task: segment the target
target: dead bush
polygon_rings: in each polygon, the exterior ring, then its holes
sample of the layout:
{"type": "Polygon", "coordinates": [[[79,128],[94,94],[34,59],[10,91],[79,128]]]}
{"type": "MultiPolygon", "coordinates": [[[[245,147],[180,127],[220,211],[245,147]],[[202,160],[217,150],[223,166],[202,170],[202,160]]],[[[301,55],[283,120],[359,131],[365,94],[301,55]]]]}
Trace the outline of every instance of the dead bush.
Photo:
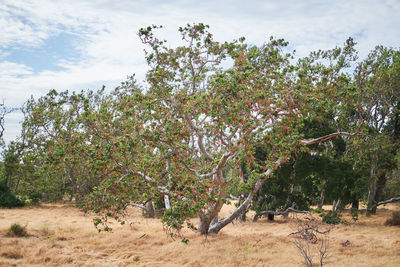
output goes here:
{"type": "Polygon", "coordinates": [[[329,244],[329,235],[330,229],[320,229],[322,228],[327,228],[318,221],[313,218],[306,217],[305,219],[296,219],[294,228],[296,231],[289,234],[297,238],[292,242],[295,246],[299,253],[303,258],[305,265],[309,267],[314,267],[316,259],[319,263],[319,266],[323,266],[325,261],[328,256],[329,244]]]}
{"type": "Polygon", "coordinates": [[[392,217],[387,220],[386,219],[385,225],[395,226],[396,225],[400,225],[400,211],[395,211],[392,213],[392,217]]]}

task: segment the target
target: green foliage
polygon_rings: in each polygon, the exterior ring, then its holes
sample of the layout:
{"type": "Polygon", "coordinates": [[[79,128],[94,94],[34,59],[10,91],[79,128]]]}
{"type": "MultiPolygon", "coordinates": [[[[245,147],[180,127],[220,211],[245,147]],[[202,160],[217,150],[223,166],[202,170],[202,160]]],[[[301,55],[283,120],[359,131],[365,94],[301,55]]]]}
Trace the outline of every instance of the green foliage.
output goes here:
{"type": "Polygon", "coordinates": [[[338,213],[339,212],[328,211],[327,213],[323,213],[319,215],[322,217],[322,220],[324,223],[331,224],[335,225],[343,222],[341,218],[342,218],[342,214],[338,213]]]}
{"type": "Polygon", "coordinates": [[[320,214],[324,212],[324,209],[322,208],[315,208],[317,209],[312,209],[310,210],[316,213],[320,214]]]}
{"type": "Polygon", "coordinates": [[[13,194],[12,193],[4,180],[0,180],[0,207],[5,207],[10,208],[17,207],[21,207],[25,205],[24,201],[23,201],[18,198],[13,194]]]}
{"type": "Polygon", "coordinates": [[[358,214],[359,214],[358,210],[354,209],[352,209],[350,210],[352,218],[352,219],[354,222],[358,221],[358,214]]]}
{"type": "Polygon", "coordinates": [[[28,235],[26,228],[26,226],[21,226],[20,224],[16,223],[15,223],[11,225],[7,233],[10,236],[23,237],[28,235]]]}

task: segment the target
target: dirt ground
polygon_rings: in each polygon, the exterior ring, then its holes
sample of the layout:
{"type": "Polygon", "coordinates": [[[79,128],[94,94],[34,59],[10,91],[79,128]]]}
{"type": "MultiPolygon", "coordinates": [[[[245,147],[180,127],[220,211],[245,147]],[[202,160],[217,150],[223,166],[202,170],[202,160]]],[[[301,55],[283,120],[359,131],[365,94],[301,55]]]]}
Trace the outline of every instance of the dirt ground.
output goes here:
{"type": "MultiPolygon", "coordinates": [[[[70,204],[42,204],[41,206],[12,209],[0,209],[0,266],[304,266],[303,259],[294,245],[295,237],[289,235],[296,228],[296,219],[291,216],[287,218],[277,217],[273,223],[263,218],[256,222],[247,221],[228,225],[217,235],[201,236],[190,230],[184,230],[182,234],[190,240],[185,244],[179,239],[173,240],[165,233],[159,219],[146,219],[141,216],[141,211],[134,208],[130,210],[129,223],[122,226],[116,223],[111,225],[114,229],[112,233],[103,232],[98,233],[93,224],[93,217],[85,214],[70,204]],[[10,237],[6,235],[12,223],[17,223],[27,227],[28,237],[10,237]]],[[[324,261],[326,266],[400,266],[400,226],[385,226],[384,223],[393,210],[400,210],[400,204],[390,204],[378,208],[377,215],[368,217],[361,214],[357,222],[352,221],[348,211],[344,211],[344,217],[350,224],[333,226],[329,234],[328,258],[324,261]]],[[[227,206],[223,211],[226,215],[232,207],[227,206]]]]}

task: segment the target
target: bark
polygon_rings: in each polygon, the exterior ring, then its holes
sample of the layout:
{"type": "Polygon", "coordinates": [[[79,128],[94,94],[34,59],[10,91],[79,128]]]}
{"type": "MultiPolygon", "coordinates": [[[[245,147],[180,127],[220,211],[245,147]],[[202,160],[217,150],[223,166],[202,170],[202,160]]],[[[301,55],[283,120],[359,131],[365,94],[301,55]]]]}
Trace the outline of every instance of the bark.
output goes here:
{"type": "Polygon", "coordinates": [[[211,221],[210,225],[213,225],[217,223],[218,221],[218,213],[211,221]]]}
{"type": "Polygon", "coordinates": [[[318,209],[322,209],[324,202],[325,193],[325,189],[323,188],[320,193],[320,198],[318,203],[317,206],[318,209]]]}
{"type": "Polygon", "coordinates": [[[371,166],[370,175],[370,179],[368,196],[367,209],[367,214],[371,214],[373,213],[372,208],[374,204],[374,199],[375,195],[376,185],[375,175],[376,175],[375,171],[377,164],[377,157],[378,156],[374,155],[371,166]]]}
{"type": "Polygon", "coordinates": [[[171,208],[170,201],[169,202],[169,197],[166,193],[164,196],[165,209],[168,210],[172,209],[171,208]]]}
{"type": "Polygon", "coordinates": [[[372,213],[372,208],[374,200],[375,190],[376,186],[375,185],[375,180],[372,180],[369,185],[368,199],[367,206],[367,213],[370,214],[372,213]]]}
{"type": "MultiPolygon", "coordinates": [[[[246,210],[241,214],[239,215],[238,219],[242,220],[240,221],[245,221],[246,219],[246,210]]],[[[238,205],[239,207],[242,201],[244,196],[242,195],[240,195],[238,202],[238,205]]]]}
{"type": "Polygon", "coordinates": [[[400,195],[399,197],[395,197],[388,200],[382,201],[379,202],[374,204],[374,206],[377,206],[375,207],[382,205],[395,202],[400,201],[400,195]]]}
{"type": "Polygon", "coordinates": [[[283,165],[284,159],[282,158],[278,160],[277,161],[273,168],[268,169],[265,173],[264,177],[262,179],[258,179],[253,187],[252,191],[249,194],[242,204],[228,216],[224,219],[220,221],[216,224],[210,227],[211,228],[207,231],[210,233],[217,233],[224,227],[228,224],[230,223],[247,209],[251,203],[252,200],[255,195],[262,186],[263,184],[273,172],[276,168],[278,168],[282,163],[283,165]]]}
{"type": "Polygon", "coordinates": [[[302,144],[309,145],[318,143],[323,142],[332,138],[336,136],[345,136],[352,137],[356,135],[357,133],[338,132],[337,132],[335,133],[334,133],[321,137],[309,140],[301,140],[300,143],[302,144]]]}
{"type": "Polygon", "coordinates": [[[352,207],[351,209],[355,210],[359,210],[359,202],[358,198],[354,197],[352,203],[352,207]]]}
{"type": "MultiPolygon", "coordinates": [[[[383,191],[384,188],[386,184],[386,174],[384,173],[379,176],[376,186],[376,189],[374,197],[374,203],[378,203],[381,198],[383,191]]],[[[373,205],[371,211],[374,214],[376,214],[377,205],[373,205]]]]}
{"type": "Polygon", "coordinates": [[[333,202],[332,208],[332,212],[336,213],[340,208],[341,201],[339,198],[338,200],[333,202]]]}

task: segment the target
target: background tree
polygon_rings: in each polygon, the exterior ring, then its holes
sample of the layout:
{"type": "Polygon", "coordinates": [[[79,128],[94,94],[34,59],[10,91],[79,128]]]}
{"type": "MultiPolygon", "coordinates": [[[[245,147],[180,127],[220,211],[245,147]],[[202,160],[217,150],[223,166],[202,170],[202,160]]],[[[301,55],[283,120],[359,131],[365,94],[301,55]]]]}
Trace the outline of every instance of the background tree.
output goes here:
{"type": "Polygon", "coordinates": [[[400,95],[399,87],[400,89],[400,51],[395,49],[377,46],[368,56],[364,61],[360,62],[355,71],[354,78],[354,83],[357,90],[357,99],[356,104],[349,114],[353,117],[349,121],[360,121],[364,124],[361,138],[354,145],[351,150],[355,161],[355,168],[368,170],[369,174],[369,180],[367,204],[367,209],[369,213],[376,213],[376,203],[381,200],[384,186],[385,186],[388,174],[396,167],[395,159],[399,146],[399,137],[398,132],[399,118],[398,111],[400,95]]]}

